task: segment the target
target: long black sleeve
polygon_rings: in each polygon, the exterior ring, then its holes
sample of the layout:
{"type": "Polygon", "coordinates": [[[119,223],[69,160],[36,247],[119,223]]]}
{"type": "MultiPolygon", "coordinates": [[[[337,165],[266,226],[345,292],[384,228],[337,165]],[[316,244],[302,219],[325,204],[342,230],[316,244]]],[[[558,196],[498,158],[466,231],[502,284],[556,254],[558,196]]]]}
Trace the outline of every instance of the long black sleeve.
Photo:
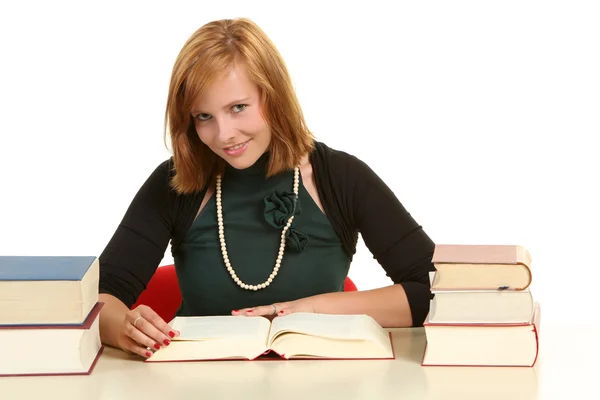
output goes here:
{"type": "Polygon", "coordinates": [[[352,254],[356,251],[356,232],[360,233],[367,247],[394,283],[402,285],[406,293],[411,311],[413,326],[421,326],[429,310],[431,296],[428,272],[435,270],[431,261],[435,245],[386,184],[363,162],[355,157],[343,152],[330,149],[322,143],[318,143],[312,159],[319,194],[329,219],[344,243],[344,247],[352,254]]]}
{"type": "Polygon", "coordinates": [[[171,196],[168,183],[169,173],[167,160],[155,169],[136,194],[110,241],[100,256],[100,276],[99,289],[100,293],[108,293],[123,301],[129,308],[133,305],[151,278],[163,257],[172,235],[173,229],[171,196]]]}
{"type": "Polygon", "coordinates": [[[353,198],[356,224],[366,245],[394,283],[398,283],[402,285],[406,293],[412,314],[413,326],[421,326],[429,310],[431,296],[429,280],[429,272],[435,270],[432,261],[435,244],[418,224],[385,183],[364,163],[358,161],[352,164],[354,179],[353,198]]]}

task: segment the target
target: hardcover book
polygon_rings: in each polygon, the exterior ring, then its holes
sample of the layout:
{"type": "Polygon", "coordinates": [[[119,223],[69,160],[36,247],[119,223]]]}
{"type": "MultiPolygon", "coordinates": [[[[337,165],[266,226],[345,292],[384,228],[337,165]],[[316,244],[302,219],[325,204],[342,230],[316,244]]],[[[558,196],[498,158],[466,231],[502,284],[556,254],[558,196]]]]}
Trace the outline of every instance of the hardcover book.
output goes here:
{"type": "Polygon", "coordinates": [[[93,256],[0,256],[0,321],[0,325],[33,324],[45,325],[52,324],[62,325],[66,324],[81,325],[98,300],[99,262],[97,258],[93,256]]]}
{"type": "Polygon", "coordinates": [[[523,246],[515,245],[447,245],[436,245],[432,259],[437,272],[431,286],[431,290],[493,290],[497,289],[508,290],[525,290],[532,282],[531,265],[531,257],[529,253],[523,246]]]}
{"type": "Polygon", "coordinates": [[[43,375],[83,375],[90,374],[103,349],[100,338],[98,314],[104,303],[98,302],[81,325],[38,325],[0,326],[0,376],[43,375]]]}
{"type": "Polygon", "coordinates": [[[540,306],[537,302],[535,310],[528,322],[522,323],[500,324],[470,323],[433,323],[427,318],[424,324],[427,342],[422,362],[422,366],[533,366],[536,362],[539,352],[540,306]]]}
{"type": "Polygon", "coordinates": [[[394,356],[390,334],[368,315],[333,315],[306,313],[295,313],[281,317],[276,317],[271,321],[264,317],[230,316],[196,317],[175,317],[170,326],[180,332],[180,336],[174,338],[169,346],[165,346],[155,352],[146,362],[219,360],[253,360],[269,355],[284,359],[313,358],[328,359],[392,359],[394,356]]]}
{"type": "Polygon", "coordinates": [[[492,290],[452,291],[448,290],[440,291],[433,291],[435,297],[430,301],[429,323],[489,323],[496,324],[529,323],[535,307],[535,302],[529,288],[520,291],[492,290]]]}

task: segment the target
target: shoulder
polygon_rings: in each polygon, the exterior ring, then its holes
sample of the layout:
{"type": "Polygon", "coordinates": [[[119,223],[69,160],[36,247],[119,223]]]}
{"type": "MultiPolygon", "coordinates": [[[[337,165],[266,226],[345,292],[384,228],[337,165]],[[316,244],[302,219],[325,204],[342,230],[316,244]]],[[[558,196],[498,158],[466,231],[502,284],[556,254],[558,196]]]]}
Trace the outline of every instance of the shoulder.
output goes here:
{"type": "Polygon", "coordinates": [[[153,170],[148,178],[146,183],[152,185],[153,187],[163,189],[171,195],[177,197],[184,196],[186,195],[178,194],[177,192],[172,186],[172,181],[176,173],[175,163],[173,157],[171,157],[159,163],[153,170]]]}
{"type": "Polygon", "coordinates": [[[159,163],[155,168],[151,176],[158,177],[165,179],[169,179],[173,176],[175,171],[173,157],[171,157],[159,163]]]}
{"type": "Polygon", "coordinates": [[[173,171],[173,163],[171,158],[163,161],[158,164],[154,168],[147,177],[142,187],[147,190],[155,193],[160,192],[165,193],[169,193],[170,183],[172,177],[173,171]]]}
{"type": "Polygon", "coordinates": [[[311,160],[316,171],[339,177],[343,175],[348,178],[358,179],[373,174],[371,168],[363,161],[354,155],[344,151],[330,147],[322,142],[316,142],[313,152],[311,154],[311,160]]]}
{"type": "Polygon", "coordinates": [[[148,202],[162,204],[162,207],[169,208],[175,207],[179,203],[188,201],[188,199],[192,199],[196,196],[177,193],[179,192],[172,186],[172,180],[175,174],[174,162],[172,157],[171,157],[157,164],[151,171],[140,189],[139,194],[148,202]]]}

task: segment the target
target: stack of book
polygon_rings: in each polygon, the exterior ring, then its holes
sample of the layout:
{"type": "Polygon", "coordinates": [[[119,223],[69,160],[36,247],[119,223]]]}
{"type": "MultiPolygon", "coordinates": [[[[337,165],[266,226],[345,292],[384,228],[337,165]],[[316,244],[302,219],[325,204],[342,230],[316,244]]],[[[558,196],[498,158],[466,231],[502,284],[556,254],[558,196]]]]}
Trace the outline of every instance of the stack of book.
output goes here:
{"type": "Polygon", "coordinates": [[[100,340],[98,315],[103,303],[98,301],[99,261],[96,257],[60,256],[0,256],[0,376],[90,374],[103,348],[100,340]]]}
{"type": "Polygon", "coordinates": [[[431,274],[431,290],[433,294],[428,315],[424,323],[427,343],[422,364],[426,366],[534,366],[539,352],[540,305],[533,298],[530,288],[532,280],[530,253],[524,247],[517,245],[437,245],[432,260],[437,270],[431,274]]]}

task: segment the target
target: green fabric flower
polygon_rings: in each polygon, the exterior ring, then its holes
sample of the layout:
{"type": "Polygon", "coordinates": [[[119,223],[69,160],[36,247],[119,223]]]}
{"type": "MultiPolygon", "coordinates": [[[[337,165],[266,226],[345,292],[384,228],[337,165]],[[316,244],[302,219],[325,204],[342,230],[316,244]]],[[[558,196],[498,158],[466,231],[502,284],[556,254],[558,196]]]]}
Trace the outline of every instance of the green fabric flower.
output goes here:
{"type": "Polygon", "coordinates": [[[282,192],[276,191],[271,194],[266,196],[264,199],[265,206],[264,211],[265,220],[274,228],[281,229],[286,225],[290,216],[294,215],[298,216],[301,212],[299,202],[296,201],[294,192],[282,192]]]}
{"type": "Polygon", "coordinates": [[[293,251],[298,252],[303,251],[307,244],[308,240],[308,235],[304,232],[300,230],[293,228],[293,224],[286,232],[286,247],[293,251]]]}
{"type": "MultiPolygon", "coordinates": [[[[297,201],[294,193],[285,191],[284,192],[276,191],[264,197],[264,216],[267,223],[277,229],[283,229],[286,225],[289,218],[293,215],[296,217],[301,214],[301,210],[300,203],[297,201]]],[[[294,222],[286,232],[286,247],[294,251],[299,252],[303,251],[308,241],[308,235],[304,232],[294,228],[294,222]]]]}

